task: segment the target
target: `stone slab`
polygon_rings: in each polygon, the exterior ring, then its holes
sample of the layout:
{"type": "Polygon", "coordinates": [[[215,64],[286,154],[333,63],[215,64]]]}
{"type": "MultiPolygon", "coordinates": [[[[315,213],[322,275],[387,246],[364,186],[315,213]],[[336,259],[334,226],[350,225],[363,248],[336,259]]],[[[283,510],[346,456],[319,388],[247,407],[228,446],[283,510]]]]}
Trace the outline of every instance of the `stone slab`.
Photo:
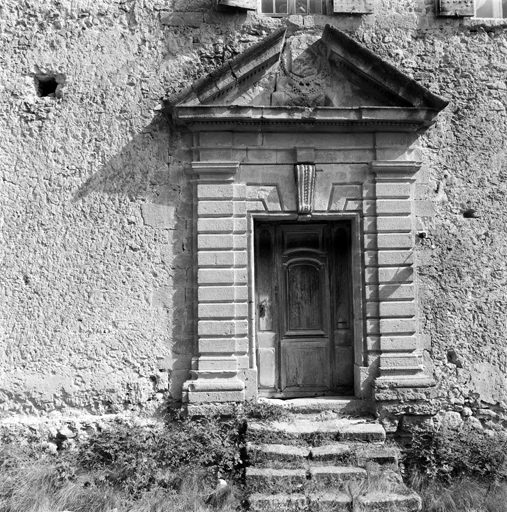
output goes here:
{"type": "Polygon", "coordinates": [[[333,435],[340,440],[355,440],[381,442],[385,441],[385,432],[382,426],[377,423],[368,423],[364,420],[348,419],[323,419],[307,417],[311,415],[295,415],[291,421],[277,422],[272,422],[265,424],[258,422],[250,422],[249,429],[256,431],[280,432],[286,435],[294,437],[302,436],[312,434],[329,434],[333,435]]]}
{"type": "Polygon", "coordinates": [[[248,452],[256,452],[261,454],[264,458],[285,460],[290,459],[300,459],[307,458],[310,454],[310,447],[303,447],[279,444],[260,444],[248,443],[247,448],[248,452]]]}
{"type": "Polygon", "coordinates": [[[405,494],[386,493],[376,492],[357,497],[357,503],[363,507],[364,512],[416,512],[422,510],[422,503],[421,499],[416,493],[412,492],[405,494]]]}
{"type": "Polygon", "coordinates": [[[356,467],[342,466],[322,466],[318,467],[314,467],[310,468],[311,480],[324,481],[330,483],[338,483],[349,480],[361,480],[366,478],[367,474],[365,469],[356,467]]]}
{"type": "Polygon", "coordinates": [[[349,445],[341,443],[334,443],[311,448],[311,458],[315,461],[326,461],[338,459],[342,458],[350,454],[351,450],[349,445]]]}

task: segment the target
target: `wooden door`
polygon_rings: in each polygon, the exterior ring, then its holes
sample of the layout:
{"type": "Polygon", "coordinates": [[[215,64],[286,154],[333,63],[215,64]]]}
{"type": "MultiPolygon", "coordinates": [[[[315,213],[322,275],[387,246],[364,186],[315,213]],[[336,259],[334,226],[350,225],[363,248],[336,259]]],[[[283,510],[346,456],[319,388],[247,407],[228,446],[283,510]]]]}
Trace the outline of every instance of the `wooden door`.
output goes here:
{"type": "Polygon", "coordinates": [[[259,390],[262,395],[288,397],[333,394],[349,394],[352,386],[352,344],[350,296],[350,230],[347,222],[330,222],[326,223],[259,223],[256,227],[256,265],[257,333],[259,380],[259,390]]]}

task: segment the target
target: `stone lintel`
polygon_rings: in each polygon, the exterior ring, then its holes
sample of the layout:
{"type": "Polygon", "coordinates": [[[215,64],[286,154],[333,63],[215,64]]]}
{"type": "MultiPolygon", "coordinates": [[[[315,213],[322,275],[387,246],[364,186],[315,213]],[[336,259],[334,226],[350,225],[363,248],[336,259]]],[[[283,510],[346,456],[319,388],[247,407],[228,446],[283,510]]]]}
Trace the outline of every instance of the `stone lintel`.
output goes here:
{"type": "Polygon", "coordinates": [[[191,168],[186,170],[186,174],[196,176],[202,179],[209,180],[214,180],[218,179],[223,180],[228,180],[233,179],[239,169],[239,162],[235,161],[224,161],[220,162],[210,161],[195,161],[191,163],[191,168]]]}

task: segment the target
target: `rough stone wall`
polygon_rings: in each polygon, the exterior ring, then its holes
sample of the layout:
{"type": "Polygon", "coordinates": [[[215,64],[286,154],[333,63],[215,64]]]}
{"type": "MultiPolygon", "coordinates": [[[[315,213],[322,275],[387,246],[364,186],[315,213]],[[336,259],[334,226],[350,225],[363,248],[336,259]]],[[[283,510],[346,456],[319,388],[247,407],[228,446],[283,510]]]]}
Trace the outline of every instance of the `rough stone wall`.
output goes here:
{"type": "Polygon", "coordinates": [[[499,424],[507,420],[505,327],[506,317],[506,122],[507,22],[434,17],[434,0],[376,0],[372,16],[315,16],[272,19],[240,11],[216,12],[208,0],[5,0],[0,7],[0,97],[1,243],[2,330],[0,348],[0,402],[4,415],[83,412],[116,413],[131,410],[153,412],[181,396],[181,383],[187,378],[192,350],[192,308],[184,302],[191,294],[191,193],[184,170],[190,159],[186,143],[160,115],[160,98],[178,91],[287,22],[319,32],[327,22],[347,32],[364,45],[452,102],[421,140],[427,184],[418,187],[419,199],[430,199],[434,205],[420,220],[419,253],[421,298],[421,329],[427,340],[427,359],[433,361],[437,383],[433,407],[442,408],[444,421],[457,421],[470,416],[499,424]],[[36,76],[53,75],[60,84],[55,97],[37,97],[36,76]],[[479,218],[465,218],[462,213],[473,208],[479,218]]]}

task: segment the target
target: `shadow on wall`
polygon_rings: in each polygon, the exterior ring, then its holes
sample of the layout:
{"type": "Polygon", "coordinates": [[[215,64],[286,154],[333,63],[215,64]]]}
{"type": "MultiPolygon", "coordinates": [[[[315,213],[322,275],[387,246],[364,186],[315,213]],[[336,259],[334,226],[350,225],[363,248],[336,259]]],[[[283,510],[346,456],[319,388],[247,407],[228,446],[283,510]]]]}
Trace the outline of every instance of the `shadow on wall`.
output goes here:
{"type": "MultiPolygon", "coordinates": [[[[152,243],[146,244],[144,260],[147,268],[140,269],[151,283],[150,322],[158,323],[145,336],[145,342],[152,346],[154,351],[164,347],[163,353],[151,353],[154,362],[150,372],[158,378],[149,377],[153,383],[153,394],[169,392],[169,401],[180,401],[182,384],[188,378],[193,349],[193,317],[192,304],[193,284],[191,244],[192,200],[191,187],[184,173],[184,161],[188,160],[185,143],[178,132],[171,127],[163,115],[159,114],[139,134],[135,136],[97,172],[85,181],[73,195],[73,202],[79,202],[93,194],[120,195],[139,206],[143,224],[139,236],[152,243]],[[153,334],[159,339],[150,339],[153,334]]],[[[164,400],[159,406],[165,407],[168,401],[164,400]]]]}

